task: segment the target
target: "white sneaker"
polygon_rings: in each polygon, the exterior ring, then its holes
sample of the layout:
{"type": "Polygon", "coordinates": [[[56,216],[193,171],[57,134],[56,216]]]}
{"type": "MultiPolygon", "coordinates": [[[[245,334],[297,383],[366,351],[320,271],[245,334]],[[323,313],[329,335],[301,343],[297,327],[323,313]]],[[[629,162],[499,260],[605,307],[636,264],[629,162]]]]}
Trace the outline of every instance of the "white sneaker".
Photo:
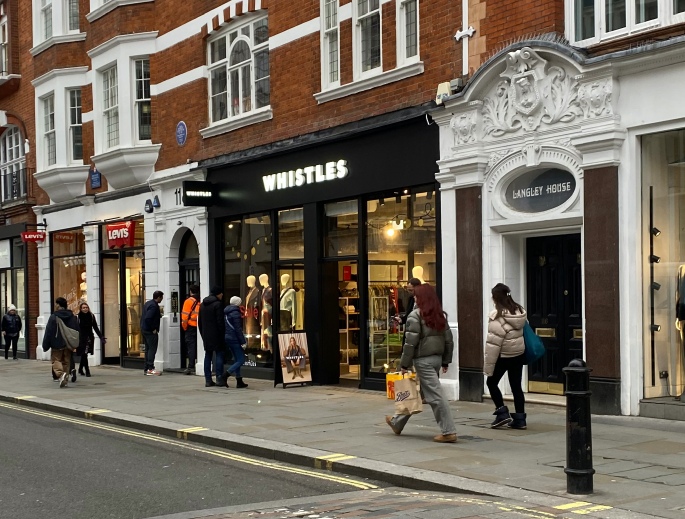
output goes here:
{"type": "Polygon", "coordinates": [[[68,373],[63,373],[59,380],[60,381],[59,386],[61,388],[67,387],[68,383],[68,373]]]}
{"type": "Polygon", "coordinates": [[[154,369],[150,370],[148,370],[147,375],[160,376],[162,375],[162,373],[154,369]]]}

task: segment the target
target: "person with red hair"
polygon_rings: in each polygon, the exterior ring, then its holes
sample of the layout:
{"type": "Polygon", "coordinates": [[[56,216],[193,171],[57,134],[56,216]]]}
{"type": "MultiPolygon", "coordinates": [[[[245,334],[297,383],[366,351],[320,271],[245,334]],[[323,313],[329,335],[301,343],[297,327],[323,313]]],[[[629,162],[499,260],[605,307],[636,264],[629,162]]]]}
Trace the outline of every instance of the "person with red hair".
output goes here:
{"type": "MultiPolygon", "coordinates": [[[[439,378],[440,368],[445,374],[452,359],[454,345],[452,334],[447,322],[447,314],[443,311],[435,289],[426,283],[415,287],[414,292],[416,308],[409,313],[406,324],[405,341],[400,362],[402,374],[406,373],[413,364],[420,382],[424,399],[432,408],[436,421],[440,427],[442,433],[434,437],[434,441],[441,443],[453,443],[457,442],[456,429],[448,402],[442,393],[439,378]]],[[[400,435],[409,419],[409,415],[385,416],[386,422],[396,435],[400,435]]]]}

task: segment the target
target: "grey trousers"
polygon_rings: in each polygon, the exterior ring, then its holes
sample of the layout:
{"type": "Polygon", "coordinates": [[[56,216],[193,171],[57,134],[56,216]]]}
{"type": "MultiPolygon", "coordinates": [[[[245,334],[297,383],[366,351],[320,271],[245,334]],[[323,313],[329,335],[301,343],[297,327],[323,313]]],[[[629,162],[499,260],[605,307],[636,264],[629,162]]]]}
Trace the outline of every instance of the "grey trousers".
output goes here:
{"type": "MultiPolygon", "coordinates": [[[[441,368],[442,357],[435,355],[434,356],[415,358],[414,365],[423,395],[423,397],[432,409],[436,420],[441,430],[442,434],[452,434],[456,433],[456,429],[447,399],[443,395],[439,378],[439,372],[441,368]]],[[[410,417],[409,415],[395,415],[392,420],[394,426],[401,431],[407,423],[410,417]]]]}

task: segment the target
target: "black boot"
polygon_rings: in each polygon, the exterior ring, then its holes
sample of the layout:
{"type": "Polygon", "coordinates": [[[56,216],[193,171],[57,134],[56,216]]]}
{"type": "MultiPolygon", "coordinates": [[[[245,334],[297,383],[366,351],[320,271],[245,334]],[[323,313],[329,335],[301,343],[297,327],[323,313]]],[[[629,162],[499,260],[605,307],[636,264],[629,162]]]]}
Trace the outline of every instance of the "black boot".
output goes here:
{"type": "Polygon", "coordinates": [[[237,382],[237,388],[247,388],[248,386],[248,384],[244,383],[242,377],[238,377],[236,378],[237,382]]]}
{"type": "Polygon", "coordinates": [[[86,365],[85,370],[85,376],[87,377],[91,377],[91,373],[90,372],[89,367],[90,366],[86,365]]]}
{"type": "Polygon", "coordinates": [[[71,370],[71,382],[76,382],[77,378],[76,370],[75,368],[71,370]]]}
{"type": "Polygon", "coordinates": [[[213,381],[211,381],[207,382],[206,380],[205,387],[212,387],[216,386],[216,383],[213,381]]]}
{"type": "Polygon", "coordinates": [[[85,376],[85,374],[83,370],[83,366],[80,366],[78,371],[79,375],[84,376],[85,376]]]}
{"type": "Polygon", "coordinates": [[[510,416],[512,416],[513,421],[507,425],[508,427],[514,429],[527,429],[526,420],[526,413],[514,413],[510,416]]]}
{"type": "Polygon", "coordinates": [[[497,428],[508,424],[512,422],[512,418],[506,405],[496,409],[496,411],[492,414],[496,416],[495,420],[491,423],[491,428],[497,428]]]}

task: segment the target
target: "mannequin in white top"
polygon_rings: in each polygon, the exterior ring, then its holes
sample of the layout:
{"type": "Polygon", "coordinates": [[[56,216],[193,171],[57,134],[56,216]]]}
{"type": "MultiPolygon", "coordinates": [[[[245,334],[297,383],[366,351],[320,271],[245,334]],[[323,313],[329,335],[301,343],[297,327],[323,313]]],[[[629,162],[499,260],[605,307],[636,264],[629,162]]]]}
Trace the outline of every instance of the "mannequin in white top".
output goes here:
{"type": "Polygon", "coordinates": [[[86,277],[86,273],[84,270],[81,275],[82,282],[80,284],[80,289],[81,295],[80,297],[83,302],[87,301],[87,288],[86,277]]]}
{"type": "Polygon", "coordinates": [[[281,286],[282,288],[280,296],[280,327],[281,331],[294,329],[296,324],[297,315],[296,292],[290,285],[290,274],[283,274],[281,277],[281,286]]]}
{"type": "Polygon", "coordinates": [[[248,342],[248,346],[258,346],[258,337],[260,334],[259,310],[260,298],[260,292],[258,287],[256,287],[256,279],[254,275],[249,275],[246,279],[247,286],[249,287],[245,300],[244,327],[244,332],[248,342]]]}
{"type": "Polygon", "coordinates": [[[424,275],[424,271],[423,267],[419,266],[415,266],[412,270],[412,276],[415,278],[419,279],[422,284],[426,283],[425,282],[423,275],[424,275]]]}
{"type": "Polygon", "coordinates": [[[272,289],[269,285],[269,278],[267,274],[261,274],[259,277],[259,282],[262,287],[261,303],[262,307],[261,314],[261,349],[271,351],[272,347],[272,289]]]}

